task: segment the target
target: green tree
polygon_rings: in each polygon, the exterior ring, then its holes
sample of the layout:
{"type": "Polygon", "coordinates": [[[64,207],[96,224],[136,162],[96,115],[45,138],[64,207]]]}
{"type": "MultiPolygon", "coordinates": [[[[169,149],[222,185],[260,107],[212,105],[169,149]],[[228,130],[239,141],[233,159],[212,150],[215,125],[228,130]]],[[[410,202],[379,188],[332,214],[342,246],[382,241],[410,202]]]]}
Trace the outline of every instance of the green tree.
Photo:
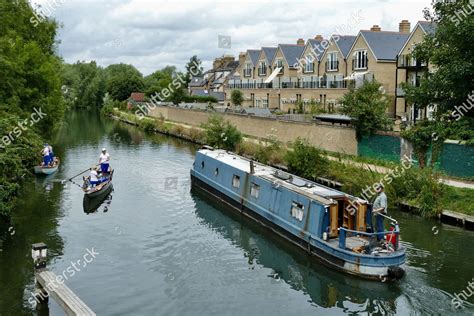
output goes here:
{"type": "Polygon", "coordinates": [[[203,72],[203,68],[201,65],[202,63],[200,59],[195,55],[190,58],[190,59],[188,63],[187,63],[185,67],[186,71],[186,86],[188,85],[192,78],[193,77],[197,77],[201,76],[203,72]]]}
{"type": "Polygon", "coordinates": [[[108,92],[112,98],[120,101],[124,101],[129,97],[132,92],[141,92],[145,87],[142,74],[137,70],[134,66],[121,63],[108,66],[105,70],[106,76],[106,92],[108,92]]]}
{"type": "Polygon", "coordinates": [[[63,67],[63,84],[62,88],[67,104],[72,107],[88,107],[90,106],[100,108],[103,104],[103,99],[105,95],[105,74],[103,69],[97,65],[95,61],[88,62],[81,62],[79,61],[71,65],[65,64],[63,67]]]}
{"type": "Polygon", "coordinates": [[[237,148],[235,147],[242,142],[243,137],[240,131],[233,125],[229,122],[225,120],[221,115],[212,115],[205,124],[201,125],[206,131],[206,142],[211,146],[233,151],[237,148]]]}
{"type": "Polygon", "coordinates": [[[329,170],[329,162],[321,150],[309,144],[308,140],[299,138],[297,138],[293,145],[293,150],[289,150],[286,155],[285,158],[289,171],[305,178],[314,180],[318,177],[327,175],[329,170]]]}
{"type": "Polygon", "coordinates": [[[386,129],[392,124],[391,120],[386,116],[386,111],[389,106],[392,99],[382,90],[382,85],[374,80],[375,81],[364,81],[363,85],[357,89],[351,88],[343,97],[340,101],[342,105],[342,113],[350,116],[352,120],[351,124],[355,127],[357,140],[359,140],[364,136],[368,136],[374,134],[377,130],[386,129]]]}
{"type": "Polygon", "coordinates": [[[242,91],[235,89],[236,90],[232,90],[231,95],[231,100],[234,105],[238,106],[242,105],[243,101],[244,101],[244,97],[242,91]]]}
{"type": "Polygon", "coordinates": [[[8,218],[23,175],[27,174],[34,164],[39,161],[39,152],[43,138],[39,136],[51,138],[55,130],[59,127],[63,117],[65,106],[62,96],[60,71],[62,62],[57,55],[56,37],[58,25],[54,20],[46,17],[36,20],[33,9],[29,1],[24,0],[12,1],[1,0],[0,5],[0,134],[1,139],[0,148],[0,215],[8,218]],[[40,110],[45,115],[35,122],[32,119],[32,114],[40,110]],[[25,119],[29,123],[26,129],[20,127],[21,122],[25,128],[25,119]]]}
{"type": "Polygon", "coordinates": [[[447,137],[447,131],[441,122],[435,121],[424,120],[404,131],[402,131],[401,136],[409,141],[412,145],[414,154],[418,161],[420,168],[423,168],[427,166],[434,166],[440,155],[441,155],[443,144],[447,137]],[[432,151],[430,163],[428,160],[428,155],[430,148],[432,151]]]}
{"type": "MultiPolygon", "coordinates": [[[[448,113],[452,115],[455,108],[467,100],[468,96],[472,94],[474,89],[474,34],[474,18],[472,14],[472,6],[468,0],[458,1],[435,1],[432,9],[426,8],[424,12],[427,20],[436,23],[436,31],[432,34],[428,34],[420,44],[416,45],[413,55],[417,61],[428,63],[434,67],[434,72],[426,72],[421,81],[420,86],[407,89],[407,100],[421,109],[431,104],[436,104],[436,117],[440,118],[448,113]]],[[[470,111],[465,115],[474,117],[474,111],[470,111]]]]}

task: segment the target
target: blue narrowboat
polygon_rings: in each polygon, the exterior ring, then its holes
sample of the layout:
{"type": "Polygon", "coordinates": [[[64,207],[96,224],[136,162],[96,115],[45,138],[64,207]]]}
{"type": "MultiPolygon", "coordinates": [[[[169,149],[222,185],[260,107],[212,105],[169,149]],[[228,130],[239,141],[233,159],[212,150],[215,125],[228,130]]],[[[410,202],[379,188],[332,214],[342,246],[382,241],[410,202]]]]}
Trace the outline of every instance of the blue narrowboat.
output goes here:
{"type": "Polygon", "coordinates": [[[373,233],[371,205],[366,201],[337,190],[321,185],[229,152],[207,147],[197,151],[191,174],[192,185],[221,200],[238,212],[255,220],[275,233],[311,254],[325,264],[338,270],[365,278],[385,281],[399,279],[404,275],[405,249],[399,243],[400,230],[397,222],[391,218],[393,229],[382,233],[373,233]],[[377,242],[377,234],[384,235],[388,240],[377,242]]]}

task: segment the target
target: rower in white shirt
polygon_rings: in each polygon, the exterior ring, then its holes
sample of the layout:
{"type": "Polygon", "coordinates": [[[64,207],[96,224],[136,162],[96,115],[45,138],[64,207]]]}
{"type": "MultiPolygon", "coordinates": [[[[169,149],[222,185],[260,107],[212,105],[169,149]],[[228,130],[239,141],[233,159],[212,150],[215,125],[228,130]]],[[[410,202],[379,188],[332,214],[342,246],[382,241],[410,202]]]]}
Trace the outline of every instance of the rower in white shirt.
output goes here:
{"type": "Polygon", "coordinates": [[[106,149],[104,148],[102,148],[102,152],[99,158],[99,163],[101,167],[101,173],[104,174],[108,173],[109,168],[110,156],[106,151],[106,149]]]}

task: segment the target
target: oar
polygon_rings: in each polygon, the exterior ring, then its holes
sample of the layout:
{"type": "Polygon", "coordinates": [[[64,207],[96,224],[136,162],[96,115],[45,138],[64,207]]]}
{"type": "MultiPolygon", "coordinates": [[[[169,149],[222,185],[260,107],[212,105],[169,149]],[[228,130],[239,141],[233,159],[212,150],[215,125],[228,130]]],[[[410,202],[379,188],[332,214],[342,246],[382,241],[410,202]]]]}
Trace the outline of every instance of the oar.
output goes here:
{"type": "Polygon", "coordinates": [[[88,171],[89,170],[91,169],[89,168],[87,168],[87,169],[76,175],[68,179],[60,181],[62,182],[60,183],[64,183],[63,184],[68,181],[71,181],[72,183],[72,179],[73,179],[88,171]]]}

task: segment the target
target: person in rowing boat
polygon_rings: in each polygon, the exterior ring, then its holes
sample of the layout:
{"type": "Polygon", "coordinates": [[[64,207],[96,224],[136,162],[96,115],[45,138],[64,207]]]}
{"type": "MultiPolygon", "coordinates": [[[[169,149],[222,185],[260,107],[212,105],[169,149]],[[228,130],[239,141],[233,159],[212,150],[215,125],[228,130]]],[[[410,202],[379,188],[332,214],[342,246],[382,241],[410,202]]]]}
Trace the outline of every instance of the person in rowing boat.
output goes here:
{"type": "Polygon", "coordinates": [[[47,146],[49,153],[49,163],[50,165],[54,165],[54,156],[53,147],[51,145],[47,144],[45,145],[47,146]]]}
{"type": "Polygon", "coordinates": [[[43,167],[47,167],[50,163],[50,152],[47,144],[44,144],[44,146],[41,152],[43,156],[43,161],[42,165],[43,167]]]}
{"type": "Polygon", "coordinates": [[[378,195],[375,200],[373,206],[373,213],[375,214],[376,218],[376,222],[377,240],[380,240],[379,241],[383,239],[383,233],[385,229],[384,226],[384,217],[381,215],[386,215],[387,213],[387,204],[388,206],[387,198],[386,194],[384,192],[384,188],[383,184],[380,183],[377,188],[376,190],[378,194],[378,195]]]}
{"type": "Polygon", "coordinates": [[[99,163],[101,167],[101,172],[103,175],[107,174],[109,169],[110,155],[107,153],[106,148],[102,148],[102,152],[100,156],[99,157],[99,163]]]}
{"type": "Polygon", "coordinates": [[[98,175],[97,168],[93,167],[94,168],[90,168],[90,173],[89,182],[91,186],[91,187],[95,187],[97,185],[101,183],[101,180],[100,180],[98,175]]]}

